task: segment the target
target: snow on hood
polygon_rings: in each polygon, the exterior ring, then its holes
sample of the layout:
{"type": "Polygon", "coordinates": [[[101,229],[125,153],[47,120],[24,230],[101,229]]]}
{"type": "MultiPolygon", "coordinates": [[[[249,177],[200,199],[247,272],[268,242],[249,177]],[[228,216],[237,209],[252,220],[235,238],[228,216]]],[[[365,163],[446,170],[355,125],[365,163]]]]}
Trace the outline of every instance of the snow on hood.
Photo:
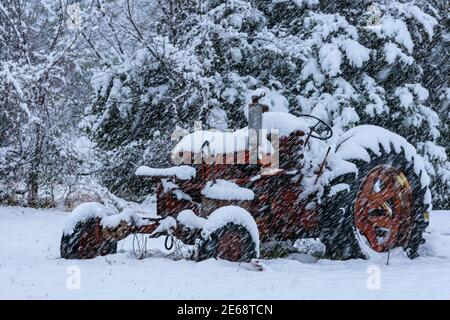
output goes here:
{"type": "Polygon", "coordinates": [[[196,154],[202,152],[202,146],[205,153],[206,151],[209,155],[214,156],[220,154],[224,154],[243,151],[248,149],[248,128],[241,129],[231,132],[225,132],[204,130],[196,131],[182,138],[174,148],[172,153],[189,152],[196,154]],[[209,147],[205,146],[205,142],[209,142],[209,147]]]}
{"type": "MultiPolygon", "coordinates": [[[[248,135],[249,137],[248,128],[244,128],[238,130],[225,132],[204,130],[196,131],[182,138],[173,149],[173,153],[190,152],[195,154],[201,152],[203,147],[208,150],[209,154],[213,156],[220,154],[226,154],[248,150],[248,135]],[[209,149],[204,145],[207,140],[209,143],[209,149]]],[[[265,112],[262,118],[262,129],[267,131],[267,135],[273,130],[278,130],[279,136],[289,136],[292,132],[300,130],[308,133],[309,129],[306,121],[291,114],[284,112],[265,112]]],[[[259,150],[263,155],[272,154],[274,152],[271,142],[265,137],[260,141],[259,150]]]]}
{"type": "Polygon", "coordinates": [[[252,190],[238,186],[238,185],[230,181],[219,179],[215,182],[209,181],[204,188],[201,193],[206,197],[211,199],[222,200],[239,200],[243,201],[248,200],[254,200],[254,193],[252,190]]]}

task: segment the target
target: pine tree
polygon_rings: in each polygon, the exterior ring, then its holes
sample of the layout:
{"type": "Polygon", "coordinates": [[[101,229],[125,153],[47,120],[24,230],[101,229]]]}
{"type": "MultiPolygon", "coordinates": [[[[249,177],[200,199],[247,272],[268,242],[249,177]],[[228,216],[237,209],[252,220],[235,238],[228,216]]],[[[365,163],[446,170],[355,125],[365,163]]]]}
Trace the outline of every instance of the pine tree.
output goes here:
{"type": "Polygon", "coordinates": [[[96,102],[86,110],[84,125],[97,143],[105,163],[103,175],[106,185],[122,195],[131,190],[135,166],[146,163],[157,166],[169,165],[170,134],[179,126],[190,130],[195,120],[201,120],[206,128],[238,128],[246,125],[245,108],[254,90],[267,92],[266,100],[271,110],[289,111],[295,114],[310,113],[331,123],[336,137],[353,126],[368,123],[382,126],[402,135],[414,144],[427,162],[427,169],[434,179],[436,205],[445,205],[450,181],[448,154],[440,144],[445,144],[448,134],[441,119],[448,118],[448,72],[440,72],[439,65],[447,67],[444,40],[448,35],[448,17],[439,13],[446,8],[445,1],[376,1],[280,0],[189,0],[183,1],[159,0],[146,5],[142,3],[117,0],[109,3],[110,12],[100,10],[107,18],[92,29],[105,31],[113,44],[119,39],[122,54],[113,54],[118,48],[103,51],[112,57],[98,72],[94,82],[97,92],[96,102]],[[156,23],[144,23],[152,18],[156,23]],[[434,60],[427,59],[430,52],[434,60]]]}

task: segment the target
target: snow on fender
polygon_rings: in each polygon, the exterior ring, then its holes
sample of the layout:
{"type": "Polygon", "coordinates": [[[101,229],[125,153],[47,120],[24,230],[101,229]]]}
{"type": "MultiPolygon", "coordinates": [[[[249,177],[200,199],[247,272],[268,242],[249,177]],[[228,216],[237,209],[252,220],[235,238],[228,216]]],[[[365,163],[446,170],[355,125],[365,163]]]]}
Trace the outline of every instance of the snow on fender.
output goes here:
{"type": "MultiPolygon", "coordinates": [[[[396,154],[403,152],[407,160],[413,162],[415,174],[420,177],[420,181],[422,188],[427,188],[424,203],[431,205],[432,198],[431,193],[428,187],[430,183],[430,178],[426,171],[424,162],[422,157],[417,153],[415,148],[406,139],[395,133],[381,127],[373,125],[360,125],[349,130],[342,135],[337,143],[338,147],[335,151],[333,157],[329,157],[329,164],[332,170],[326,174],[330,180],[341,175],[352,172],[358,174],[358,168],[350,161],[355,159],[370,162],[371,158],[367,150],[371,150],[375,155],[380,155],[380,145],[386,153],[391,153],[393,147],[396,154]]],[[[345,185],[339,187],[345,190],[345,185]]]]}
{"type": "Polygon", "coordinates": [[[255,248],[257,253],[259,253],[259,233],[256,222],[250,213],[246,210],[240,207],[231,205],[229,206],[225,206],[215,210],[207,219],[203,226],[202,233],[202,237],[206,239],[215,231],[229,223],[234,223],[246,228],[249,232],[255,244],[255,248]]]}
{"type": "Polygon", "coordinates": [[[93,202],[87,202],[81,204],[74,209],[68,216],[63,230],[63,235],[71,235],[74,231],[76,227],[79,222],[84,222],[92,218],[102,218],[116,214],[117,212],[99,203],[93,202]]]}

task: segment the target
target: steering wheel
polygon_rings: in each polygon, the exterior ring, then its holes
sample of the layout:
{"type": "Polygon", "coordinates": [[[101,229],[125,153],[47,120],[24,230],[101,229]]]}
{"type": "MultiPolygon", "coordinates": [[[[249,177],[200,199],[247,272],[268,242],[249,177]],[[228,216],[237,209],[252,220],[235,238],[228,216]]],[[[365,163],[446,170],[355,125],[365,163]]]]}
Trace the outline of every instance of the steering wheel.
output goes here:
{"type": "Polygon", "coordinates": [[[299,117],[304,117],[311,118],[317,120],[317,122],[314,126],[310,127],[311,132],[310,136],[317,139],[322,140],[326,140],[332,137],[333,133],[331,126],[328,124],[323,120],[314,116],[305,114],[300,114],[299,117]],[[317,131],[317,128],[319,125],[324,126],[326,130],[324,130],[321,135],[321,132],[317,131]],[[327,134],[324,137],[323,133],[327,134]]]}

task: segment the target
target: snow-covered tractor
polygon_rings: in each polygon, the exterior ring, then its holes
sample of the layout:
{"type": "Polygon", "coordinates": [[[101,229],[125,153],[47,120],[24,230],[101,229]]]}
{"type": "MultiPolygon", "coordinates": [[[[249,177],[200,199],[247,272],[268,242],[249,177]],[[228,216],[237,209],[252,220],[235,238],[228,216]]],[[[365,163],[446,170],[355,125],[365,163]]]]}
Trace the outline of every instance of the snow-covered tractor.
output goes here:
{"type": "Polygon", "coordinates": [[[71,213],[62,237],[61,254],[62,258],[80,259],[115,253],[118,241],[134,233],[144,233],[154,237],[165,235],[171,240],[176,239],[192,247],[192,258],[198,260],[216,258],[234,261],[249,261],[263,253],[267,256],[274,244],[293,245],[297,239],[311,238],[319,239],[325,248],[324,256],[333,259],[365,258],[373,254],[383,253],[395,248],[403,248],[410,258],[417,256],[419,247],[424,241],[422,235],[428,223],[428,215],[431,205],[431,195],[428,188],[429,180],[420,157],[413,146],[403,138],[380,127],[363,125],[334,136],[330,126],[316,117],[269,111],[260,102],[258,97],[254,97],[248,110],[249,127],[232,132],[196,131],[182,137],[173,150],[173,158],[177,165],[171,168],[158,169],[142,166],[135,174],[157,185],[156,215],[142,214],[137,206],[128,208],[119,213],[103,205],[92,203],[82,204],[71,213]]]}

